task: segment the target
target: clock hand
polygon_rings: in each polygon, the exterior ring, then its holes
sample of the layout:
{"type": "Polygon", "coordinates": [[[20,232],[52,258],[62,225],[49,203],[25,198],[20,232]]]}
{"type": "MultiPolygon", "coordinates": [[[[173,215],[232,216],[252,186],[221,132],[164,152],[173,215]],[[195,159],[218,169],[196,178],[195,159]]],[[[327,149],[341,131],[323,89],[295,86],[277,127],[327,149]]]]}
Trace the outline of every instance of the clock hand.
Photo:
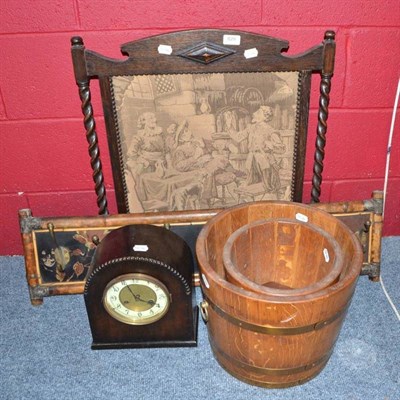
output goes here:
{"type": "Polygon", "coordinates": [[[128,286],[128,289],[134,298],[135,301],[144,301],[140,299],[140,295],[134,294],[130,286],[128,284],[127,288],[128,286]]]}
{"type": "Polygon", "coordinates": [[[128,287],[127,285],[128,289],[132,295],[134,297],[135,301],[141,301],[151,305],[153,305],[156,303],[152,300],[148,300],[148,301],[141,299],[140,294],[134,294],[129,285],[128,287]]]}
{"type": "Polygon", "coordinates": [[[150,305],[154,305],[155,303],[155,301],[150,299],[151,300],[145,300],[141,299],[140,295],[138,295],[134,297],[136,298],[135,299],[146,303],[150,305]]]}

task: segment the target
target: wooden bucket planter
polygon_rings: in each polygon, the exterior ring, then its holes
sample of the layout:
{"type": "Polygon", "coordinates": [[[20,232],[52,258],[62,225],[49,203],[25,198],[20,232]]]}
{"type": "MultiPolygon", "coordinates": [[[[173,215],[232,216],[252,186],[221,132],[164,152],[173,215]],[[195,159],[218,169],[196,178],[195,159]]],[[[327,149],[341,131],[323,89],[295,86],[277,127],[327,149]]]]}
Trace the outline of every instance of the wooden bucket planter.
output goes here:
{"type": "Polygon", "coordinates": [[[239,379],[252,384],[267,387],[285,387],[304,383],[318,374],[323,368],[329,359],[351,300],[362,265],[362,250],[359,242],[352,232],[342,222],[323,211],[301,204],[285,202],[266,202],[249,203],[224,210],[211,219],[203,228],[196,243],[196,251],[198,259],[204,300],[201,307],[203,317],[207,322],[210,343],[216,359],[228,372],[239,379]],[[300,221],[319,228],[333,237],[340,249],[343,258],[341,271],[336,281],[329,286],[308,294],[280,295],[261,293],[248,290],[227,280],[223,258],[223,249],[229,238],[236,231],[251,222],[281,218],[300,221]]]}
{"type": "Polygon", "coordinates": [[[245,225],[234,232],[227,241],[223,250],[223,259],[227,280],[236,285],[252,291],[279,296],[305,295],[322,289],[331,285],[337,281],[343,267],[343,255],[340,247],[334,238],[322,229],[307,223],[289,219],[271,219],[256,221],[245,225]]]}

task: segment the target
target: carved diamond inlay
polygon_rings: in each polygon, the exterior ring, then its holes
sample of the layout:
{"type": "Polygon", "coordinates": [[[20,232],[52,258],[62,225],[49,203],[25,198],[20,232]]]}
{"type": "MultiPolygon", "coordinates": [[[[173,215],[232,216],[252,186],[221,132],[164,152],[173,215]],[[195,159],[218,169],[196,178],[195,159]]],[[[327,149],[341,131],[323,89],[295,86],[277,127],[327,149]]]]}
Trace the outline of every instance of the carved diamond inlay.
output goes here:
{"type": "Polygon", "coordinates": [[[185,58],[198,62],[205,64],[208,64],[217,60],[225,57],[235,53],[235,51],[225,47],[217,45],[213,43],[206,42],[202,42],[179,53],[178,55],[185,58]]]}

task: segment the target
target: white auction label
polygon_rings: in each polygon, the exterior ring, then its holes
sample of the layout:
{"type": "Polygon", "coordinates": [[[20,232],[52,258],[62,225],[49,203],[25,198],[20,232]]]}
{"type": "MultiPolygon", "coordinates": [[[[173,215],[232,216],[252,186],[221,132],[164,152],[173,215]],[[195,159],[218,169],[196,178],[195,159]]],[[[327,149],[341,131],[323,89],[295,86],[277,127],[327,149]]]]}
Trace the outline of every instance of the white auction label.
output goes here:
{"type": "Polygon", "coordinates": [[[164,45],[160,44],[158,47],[158,53],[160,54],[171,55],[173,50],[171,46],[169,45],[164,45]]]}
{"type": "Polygon", "coordinates": [[[300,221],[303,222],[308,222],[308,217],[305,215],[301,213],[296,213],[296,214],[295,218],[300,221]]]}
{"type": "Polygon", "coordinates": [[[244,51],[244,57],[247,59],[254,58],[258,56],[258,50],[255,48],[251,48],[253,49],[248,49],[244,51]]]}
{"type": "Polygon", "coordinates": [[[328,249],[324,248],[323,253],[325,260],[328,264],[329,260],[330,262],[330,258],[328,249]]]}
{"type": "Polygon", "coordinates": [[[207,278],[204,274],[202,274],[202,278],[203,282],[207,289],[209,289],[210,286],[207,278]]]}
{"type": "Polygon", "coordinates": [[[149,249],[150,248],[146,245],[141,245],[137,244],[133,246],[133,250],[139,252],[147,252],[149,249]]]}
{"type": "Polygon", "coordinates": [[[239,35],[223,35],[223,44],[226,45],[240,45],[241,41],[241,36],[239,35]]]}

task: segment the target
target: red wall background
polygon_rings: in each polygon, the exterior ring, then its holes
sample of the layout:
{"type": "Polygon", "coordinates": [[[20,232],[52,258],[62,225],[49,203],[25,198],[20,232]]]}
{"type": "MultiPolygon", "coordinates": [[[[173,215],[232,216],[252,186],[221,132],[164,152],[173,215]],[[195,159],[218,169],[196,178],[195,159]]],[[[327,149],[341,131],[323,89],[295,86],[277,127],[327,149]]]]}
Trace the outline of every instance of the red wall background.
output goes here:
{"type": "MultiPolygon", "coordinates": [[[[18,208],[31,208],[35,216],[96,215],[97,209],[78,95],[74,80],[70,51],[70,36],[77,35],[83,36],[86,47],[112,57],[120,57],[119,45],[132,40],[175,30],[205,27],[240,29],[287,39],[291,44],[288,54],[301,52],[322,41],[325,29],[334,29],[337,34],[337,55],[331,95],[322,201],[359,200],[369,198],[372,190],[383,189],[387,144],[400,64],[400,9],[398,0],[337,0],[333,2],[318,2],[311,0],[211,0],[207,1],[189,0],[120,0],[116,2],[109,0],[2,0],[0,7],[0,219],[0,254],[22,254],[17,217],[18,208]]],[[[386,235],[400,235],[400,122],[398,117],[393,140],[384,231],[386,235]]],[[[93,101],[111,212],[116,212],[110,168],[98,89],[93,84],[93,101]]],[[[309,197],[318,100],[315,80],[311,102],[305,194],[309,197]]]]}

